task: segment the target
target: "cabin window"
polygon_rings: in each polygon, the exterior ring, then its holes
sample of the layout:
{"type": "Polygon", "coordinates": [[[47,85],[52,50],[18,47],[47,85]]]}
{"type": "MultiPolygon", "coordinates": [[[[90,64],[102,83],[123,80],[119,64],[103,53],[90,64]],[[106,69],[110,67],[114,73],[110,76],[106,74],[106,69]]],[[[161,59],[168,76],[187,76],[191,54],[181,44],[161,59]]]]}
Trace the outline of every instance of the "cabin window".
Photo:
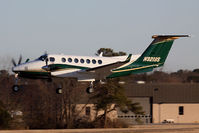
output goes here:
{"type": "Polygon", "coordinates": [[[68,58],[68,62],[72,62],[72,58],[68,58]]]}
{"type": "Polygon", "coordinates": [[[90,64],[90,60],[88,59],[86,60],[87,64],[90,64]]]}
{"type": "Polygon", "coordinates": [[[62,58],[62,62],[66,62],[66,59],[64,58],[62,58]]]}
{"type": "Polygon", "coordinates": [[[92,61],[93,64],[96,64],[96,60],[94,58],[92,61]]]}
{"type": "Polygon", "coordinates": [[[102,64],[102,60],[98,60],[98,64],[102,64]]]}
{"type": "Polygon", "coordinates": [[[184,115],[184,106],[179,106],[179,115],[184,115]]]}
{"type": "Polygon", "coordinates": [[[54,63],[55,59],[54,57],[50,57],[49,59],[52,63],[53,61],[54,63]]]}
{"type": "Polygon", "coordinates": [[[74,60],[75,63],[78,63],[79,61],[76,57],[74,60]]]}
{"type": "Polygon", "coordinates": [[[84,59],[80,59],[80,62],[83,63],[85,62],[84,59]]]}

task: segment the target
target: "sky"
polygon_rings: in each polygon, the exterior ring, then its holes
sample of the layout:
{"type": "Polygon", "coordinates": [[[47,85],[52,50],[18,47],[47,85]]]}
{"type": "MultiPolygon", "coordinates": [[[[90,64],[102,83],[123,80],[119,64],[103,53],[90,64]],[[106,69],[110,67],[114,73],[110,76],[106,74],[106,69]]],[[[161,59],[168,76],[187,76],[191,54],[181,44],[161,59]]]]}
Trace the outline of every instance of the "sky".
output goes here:
{"type": "Polygon", "coordinates": [[[199,67],[199,12],[199,0],[0,0],[0,57],[1,63],[0,67],[7,63],[10,63],[10,58],[14,58],[18,60],[20,54],[22,54],[24,62],[27,58],[34,59],[46,52],[53,54],[86,55],[93,56],[99,48],[111,48],[115,51],[123,51],[127,53],[137,54],[141,54],[151,42],[152,40],[151,36],[155,34],[188,34],[192,36],[189,38],[182,38],[175,41],[162,71],[173,72],[182,69],[192,70],[199,67]]]}

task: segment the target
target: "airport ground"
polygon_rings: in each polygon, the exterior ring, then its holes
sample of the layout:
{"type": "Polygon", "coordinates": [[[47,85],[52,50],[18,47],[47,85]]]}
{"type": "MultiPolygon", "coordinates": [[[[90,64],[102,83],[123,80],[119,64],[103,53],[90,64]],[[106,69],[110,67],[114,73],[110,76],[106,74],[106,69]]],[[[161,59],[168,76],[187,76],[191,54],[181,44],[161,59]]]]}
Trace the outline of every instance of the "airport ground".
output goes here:
{"type": "Polygon", "coordinates": [[[164,124],[162,125],[139,125],[131,126],[131,128],[120,128],[96,129],[69,129],[51,130],[4,130],[0,131],[0,133],[199,133],[199,124],[164,124]]]}

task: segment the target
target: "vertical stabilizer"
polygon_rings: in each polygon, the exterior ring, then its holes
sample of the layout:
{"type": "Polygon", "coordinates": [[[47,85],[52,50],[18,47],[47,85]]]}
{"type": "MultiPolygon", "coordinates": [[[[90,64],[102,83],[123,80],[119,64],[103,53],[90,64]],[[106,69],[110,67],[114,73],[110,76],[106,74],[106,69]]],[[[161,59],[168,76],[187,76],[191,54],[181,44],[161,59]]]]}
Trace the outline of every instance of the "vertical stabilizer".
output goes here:
{"type": "Polygon", "coordinates": [[[136,64],[145,65],[149,65],[156,64],[162,65],[164,64],[170,50],[173,44],[174,40],[179,38],[180,37],[190,37],[187,35],[155,35],[151,37],[155,39],[152,42],[139,58],[131,65],[136,64]]]}
{"type": "Polygon", "coordinates": [[[123,76],[131,74],[141,73],[146,72],[152,71],[153,69],[154,68],[162,66],[165,62],[169,52],[173,44],[174,40],[179,38],[182,37],[189,37],[189,35],[155,35],[151,37],[155,39],[152,42],[138,59],[130,64],[126,66],[117,68],[112,70],[112,72],[114,73],[107,77],[109,78],[123,76]]]}

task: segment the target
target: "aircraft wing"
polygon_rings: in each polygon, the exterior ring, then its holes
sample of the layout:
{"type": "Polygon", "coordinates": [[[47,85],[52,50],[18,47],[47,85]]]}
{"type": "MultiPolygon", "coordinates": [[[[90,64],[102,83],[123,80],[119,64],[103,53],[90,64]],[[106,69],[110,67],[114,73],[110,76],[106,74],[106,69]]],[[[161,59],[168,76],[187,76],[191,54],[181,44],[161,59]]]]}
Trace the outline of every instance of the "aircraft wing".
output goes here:
{"type": "Polygon", "coordinates": [[[122,62],[116,62],[114,63],[105,65],[93,68],[90,68],[85,71],[89,72],[96,71],[96,70],[103,69],[107,67],[115,68],[113,67],[118,65],[116,64],[122,64],[122,62]]]}
{"type": "Polygon", "coordinates": [[[100,79],[104,79],[111,74],[111,70],[115,68],[117,68],[127,63],[131,60],[131,56],[132,56],[130,53],[129,55],[125,61],[121,61],[110,64],[105,65],[93,68],[86,69],[85,71],[88,72],[93,72],[94,76],[95,74],[95,79],[99,80],[100,79]]]}
{"type": "Polygon", "coordinates": [[[93,73],[95,76],[95,78],[96,80],[107,79],[105,78],[111,74],[111,70],[120,66],[126,63],[122,62],[118,62],[116,63],[109,64],[107,65],[94,68],[88,69],[85,71],[88,72],[93,73]]]}

